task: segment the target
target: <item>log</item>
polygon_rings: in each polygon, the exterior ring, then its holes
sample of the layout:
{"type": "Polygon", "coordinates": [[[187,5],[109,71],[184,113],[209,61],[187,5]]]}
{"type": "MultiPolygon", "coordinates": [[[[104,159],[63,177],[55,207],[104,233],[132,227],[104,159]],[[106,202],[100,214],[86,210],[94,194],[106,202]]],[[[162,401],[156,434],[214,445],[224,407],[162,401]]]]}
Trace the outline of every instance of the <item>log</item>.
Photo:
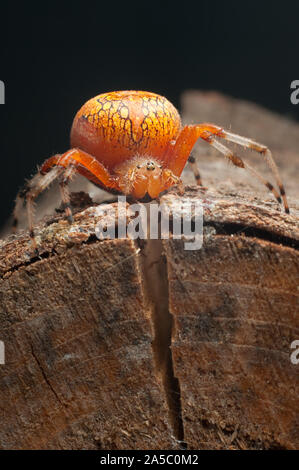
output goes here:
{"type": "Polygon", "coordinates": [[[99,241],[95,235],[95,225],[98,221],[95,206],[75,215],[75,223],[70,227],[62,220],[37,230],[37,239],[42,247],[39,258],[33,256],[27,233],[2,245],[0,267],[2,279],[0,295],[1,311],[0,329],[6,352],[6,365],[1,367],[0,403],[1,409],[1,449],[110,449],[174,447],[174,439],[170,430],[166,402],[161,382],[155,374],[151,342],[153,337],[151,316],[144,294],[139,257],[139,249],[131,239],[99,241]]]}
{"type": "MultiPolygon", "coordinates": [[[[96,205],[82,193],[73,195],[73,203],[76,207],[73,226],[69,226],[61,214],[45,217],[36,228],[39,258],[32,251],[27,230],[0,241],[0,340],[5,344],[5,364],[0,364],[0,449],[298,449],[298,366],[291,362],[291,343],[299,337],[298,302],[299,257],[298,186],[296,182],[298,163],[297,144],[299,125],[253,105],[212,93],[190,92],[183,96],[184,117],[189,121],[211,121],[228,127],[231,121],[233,130],[257,139],[271,147],[278,162],[290,201],[291,214],[284,214],[266,191],[243,171],[228,166],[206,144],[196,146],[204,183],[209,188],[204,192],[192,185],[190,172],[186,169],[184,176],[186,187],[183,197],[173,188],[158,201],[171,209],[171,219],[180,208],[182,201],[199,202],[203,208],[203,244],[200,250],[186,251],[183,239],[134,240],[129,238],[99,239],[96,228],[100,222],[110,227],[115,220],[109,212],[104,216],[100,209],[119,211],[115,203],[96,205]],[[222,123],[216,118],[220,108],[222,123]]],[[[121,208],[128,224],[132,218],[127,205],[121,208]]],[[[264,171],[263,161],[255,160],[257,167],[264,171]]]]}
{"type": "Polygon", "coordinates": [[[258,209],[254,211],[248,205],[224,202],[218,196],[212,214],[205,217],[207,232],[201,249],[196,251],[185,251],[183,241],[171,240],[163,244],[167,259],[169,299],[169,309],[174,318],[172,342],[172,356],[174,371],[180,385],[181,410],[184,432],[184,439],[190,449],[289,449],[298,448],[299,440],[297,387],[298,383],[298,367],[290,362],[290,345],[299,335],[298,306],[298,281],[299,277],[298,236],[283,215],[279,221],[279,235],[271,221],[273,213],[258,209]],[[290,230],[280,231],[287,225],[290,230]]]}

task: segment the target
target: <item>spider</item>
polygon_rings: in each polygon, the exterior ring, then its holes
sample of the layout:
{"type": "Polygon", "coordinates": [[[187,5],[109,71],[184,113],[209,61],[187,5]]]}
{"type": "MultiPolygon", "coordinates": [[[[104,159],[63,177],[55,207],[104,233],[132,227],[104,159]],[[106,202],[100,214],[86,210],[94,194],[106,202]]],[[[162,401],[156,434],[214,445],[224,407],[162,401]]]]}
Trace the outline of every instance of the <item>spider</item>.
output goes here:
{"type": "Polygon", "coordinates": [[[215,124],[205,123],[182,126],[180,116],[177,110],[166,98],[151,92],[141,91],[118,91],[100,94],[86,102],[77,113],[73,122],[70,136],[71,148],[64,153],[55,155],[45,161],[35,176],[25,184],[24,188],[18,193],[14,213],[14,227],[17,227],[19,213],[25,201],[27,206],[29,230],[33,246],[37,253],[37,247],[33,227],[33,200],[56,179],[58,178],[65,215],[69,222],[73,222],[68,183],[75,174],[79,173],[98,186],[110,192],[129,195],[138,200],[148,200],[157,198],[161,192],[175,185],[182,185],[180,176],[188,160],[198,185],[202,186],[201,180],[197,165],[191,151],[196,141],[200,138],[206,141],[236,166],[248,170],[271,191],[279,203],[283,201],[285,212],[289,213],[287,198],[275,163],[269,149],[251,139],[228,132],[215,124]],[[253,168],[221,143],[217,138],[224,139],[254,150],[262,154],[273,173],[280,193],[253,168]]]}

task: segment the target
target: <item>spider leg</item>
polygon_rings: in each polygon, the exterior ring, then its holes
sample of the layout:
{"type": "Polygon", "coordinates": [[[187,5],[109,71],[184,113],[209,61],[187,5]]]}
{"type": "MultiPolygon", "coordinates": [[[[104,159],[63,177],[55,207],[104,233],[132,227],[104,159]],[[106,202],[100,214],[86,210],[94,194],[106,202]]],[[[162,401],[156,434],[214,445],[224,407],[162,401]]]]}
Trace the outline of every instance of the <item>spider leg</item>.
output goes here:
{"type": "Polygon", "coordinates": [[[168,167],[177,175],[181,174],[192,149],[196,141],[200,138],[204,140],[216,148],[230,160],[235,165],[247,169],[259,179],[275,196],[280,203],[282,198],[284,205],[285,212],[290,213],[285,191],[277,167],[270,151],[267,147],[252,140],[226,131],[220,127],[212,124],[205,123],[195,125],[186,125],[181,131],[174,145],[168,147],[165,158],[168,160],[168,167]],[[254,150],[264,155],[267,163],[273,174],[280,192],[280,197],[271,183],[266,180],[255,170],[251,166],[244,162],[232,152],[214,138],[219,137],[254,150]]]}
{"type": "Polygon", "coordinates": [[[242,168],[246,168],[250,172],[263,184],[271,191],[278,202],[281,203],[282,201],[280,196],[277,191],[270,182],[267,181],[258,171],[251,167],[248,163],[244,162],[241,158],[237,156],[229,149],[221,143],[217,141],[213,135],[207,133],[203,140],[207,140],[206,141],[220,152],[230,161],[236,166],[242,168]]]}
{"type": "Polygon", "coordinates": [[[73,218],[71,206],[70,201],[70,193],[69,189],[68,184],[74,175],[77,171],[76,167],[74,164],[70,164],[64,172],[59,179],[59,184],[60,190],[63,206],[67,220],[71,223],[73,222],[73,218]]]}
{"type": "Polygon", "coordinates": [[[192,171],[194,175],[194,177],[196,181],[197,185],[202,186],[202,183],[198,167],[198,165],[194,156],[191,154],[188,159],[188,161],[190,165],[192,171]]]}
{"type": "Polygon", "coordinates": [[[40,171],[43,174],[47,173],[52,167],[57,165],[66,168],[71,164],[75,165],[76,171],[95,183],[100,183],[108,188],[113,188],[117,189],[118,186],[115,178],[112,177],[107,169],[97,160],[94,157],[78,148],[73,148],[61,155],[55,155],[46,160],[42,166],[40,171]]]}
{"type": "Polygon", "coordinates": [[[21,213],[26,205],[27,200],[31,198],[34,199],[43,191],[62,173],[63,169],[56,166],[54,170],[50,172],[43,176],[40,171],[29,180],[26,183],[23,187],[18,193],[16,199],[15,206],[13,212],[13,229],[14,233],[17,230],[19,218],[20,213],[21,213]]]}
{"type": "Polygon", "coordinates": [[[272,171],[277,184],[280,191],[280,194],[283,200],[286,214],[289,213],[289,209],[285,191],[284,187],[281,180],[277,166],[274,160],[271,152],[268,147],[257,142],[252,139],[247,138],[230,132],[225,131],[217,126],[213,126],[217,129],[217,136],[226,140],[251,149],[263,155],[264,155],[267,164],[272,171]]]}
{"type": "Polygon", "coordinates": [[[35,252],[38,256],[38,250],[33,228],[34,224],[34,201],[40,193],[46,189],[50,184],[62,174],[63,168],[57,166],[52,168],[48,173],[44,175],[39,172],[28,182],[28,186],[25,195],[25,200],[27,208],[28,225],[30,238],[35,252]]]}
{"type": "Polygon", "coordinates": [[[19,223],[20,215],[22,212],[26,204],[25,201],[26,193],[28,190],[27,182],[23,187],[17,194],[13,211],[12,232],[14,233],[17,231],[19,223]]]}
{"type": "Polygon", "coordinates": [[[125,192],[126,190],[130,193],[131,189],[133,188],[135,175],[136,173],[136,169],[134,168],[129,170],[128,175],[126,189],[125,187],[121,189],[125,192]]]}
{"type": "Polygon", "coordinates": [[[23,201],[26,201],[30,237],[35,251],[38,255],[37,245],[34,234],[33,225],[33,203],[35,198],[52,183],[55,179],[60,178],[59,183],[62,199],[68,221],[72,222],[72,214],[70,206],[70,197],[67,184],[71,178],[75,173],[79,173],[94,182],[100,183],[109,188],[117,188],[117,182],[110,174],[106,168],[93,157],[85,152],[75,148],[68,151],[61,155],[55,155],[46,160],[38,172],[27,184],[25,188],[17,197],[16,206],[14,212],[14,219],[15,217],[14,227],[17,227],[18,214],[23,201]]]}
{"type": "Polygon", "coordinates": [[[273,158],[271,151],[264,145],[260,144],[254,140],[229,132],[222,130],[221,134],[216,134],[222,138],[229,141],[253,150],[264,155],[267,164],[272,171],[281,195],[284,204],[285,212],[288,213],[290,212],[285,190],[281,180],[277,166],[273,158]]]}

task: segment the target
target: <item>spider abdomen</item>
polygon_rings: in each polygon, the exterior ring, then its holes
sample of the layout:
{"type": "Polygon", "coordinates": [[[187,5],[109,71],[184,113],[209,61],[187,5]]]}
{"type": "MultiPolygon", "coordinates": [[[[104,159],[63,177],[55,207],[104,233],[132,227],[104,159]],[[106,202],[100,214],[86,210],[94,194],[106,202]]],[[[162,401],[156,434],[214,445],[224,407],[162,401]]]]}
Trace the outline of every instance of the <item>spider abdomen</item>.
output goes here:
{"type": "Polygon", "coordinates": [[[75,117],[71,132],[71,147],[78,147],[94,156],[110,170],[121,163],[137,155],[151,155],[163,161],[169,142],[176,139],[182,126],[178,111],[166,98],[150,92],[136,91],[118,91],[98,95],[85,103],[75,117]]]}

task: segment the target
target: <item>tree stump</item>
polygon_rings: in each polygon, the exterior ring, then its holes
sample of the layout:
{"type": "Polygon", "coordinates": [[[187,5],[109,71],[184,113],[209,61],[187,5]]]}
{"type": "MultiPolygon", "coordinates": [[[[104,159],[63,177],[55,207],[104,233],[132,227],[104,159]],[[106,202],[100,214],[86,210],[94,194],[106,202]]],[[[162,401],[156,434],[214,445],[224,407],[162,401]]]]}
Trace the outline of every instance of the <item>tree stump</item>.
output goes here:
{"type": "MultiPolygon", "coordinates": [[[[189,121],[212,121],[269,145],[280,168],[290,203],[291,215],[284,214],[265,190],[242,170],[230,167],[203,142],[195,146],[204,183],[208,188],[204,193],[191,183],[190,171],[185,171],[185,200],[201,201],[204,211],[203,245],[200,250],[188,251],[184,249],[184,240],[133,240],[126,238],[99,240],[94,229],[99,222],[114,223],[109,215],[103,216],[89,200],[76,202],[80,208],[71,227],[61,216],[44,218],[36,230],[40,256],[34,255],[26,230],[0,242],[0,340],[5,344],[5,364],[0,364],[0,449],[299,449],[298,398],[298,366],[291,362],[291,343],[299,338],[298,301],[299,260],[298,152],[299,125],[253,105],[214,94],[190,92],[183,96],[184,117],[189,121]]],[[[159,199],[174,210],[181,205],[181,196],[173,189],[159,199]]],[[[255,164],[265,174],[264,167],[257,157],[255,164]]]]}

